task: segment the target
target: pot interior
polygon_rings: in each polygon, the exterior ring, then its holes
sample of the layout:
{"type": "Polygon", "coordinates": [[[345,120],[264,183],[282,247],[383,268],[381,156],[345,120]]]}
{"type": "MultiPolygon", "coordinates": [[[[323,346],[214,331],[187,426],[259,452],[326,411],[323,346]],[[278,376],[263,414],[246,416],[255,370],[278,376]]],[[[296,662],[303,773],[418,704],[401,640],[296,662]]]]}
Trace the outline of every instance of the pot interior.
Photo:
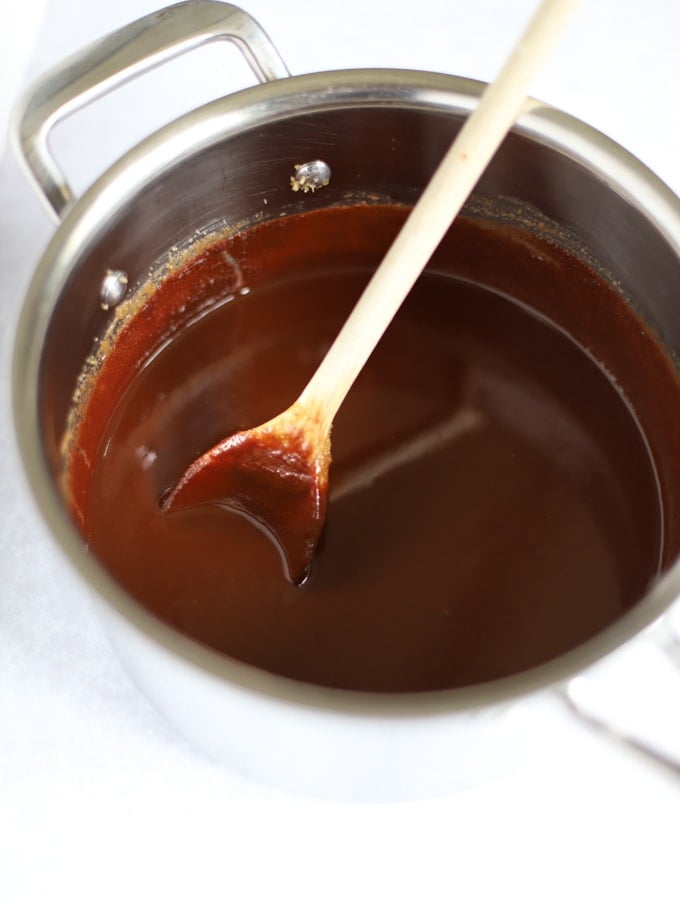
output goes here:
{"type": "MultiPolygon", "coordinates": [[[[60,286],[51,311],[42,350],[38,386],[41,439],[55,486],[62,482],[62,449],[71,407],[86,360],[116,314],[101,304],[100,289],[108,269],[124,271],[132,294],[187,261],[187,255],[225,230],[327,207],[367,202],[412,205],[463,121],[469,98],[458,104],[458,93],[441,92],[429,100],[422,90],[394,97],[389,84],[378,92],[346,91],[343,99],[322,103],[303,96],[296,110],[293,103],[194,146],[182,139],[174,158],[170,150],[177,129],[158,138],[145,157],[142,149],[118,166],[108,184],[94,187],[71,214],[77,225],[68,236],[69,220],[62,227],[60,286]],[[332,169],[329,185],[312,193],[292,192],[290,181],[296,164],[322,158],[332,169]],[[117,181],[125,188],[119,203],[100,205],[103,215],[97,216],[99,198],[110,195],[117,181]],[[141,160],[145,171],[141,182],[128,179],[141,160]],[[159,166],[154,164],[152,150],[163,148],[159,166]]],[[[660,208],[669,200],[624,154],[621,165],[599,137],[576,125],[550,110],[527,116],[509,136],[479,184],[465,211],[471,219],[509,224],[560,245],[584,261],[620,294],[662,344],[673,363],[680,350],[680,313],[675,302],[675,288],[680,282],[680,260],[674,239],[647,203],[655,191],[661,194],[660,208]],[[599,167],[603,160],[615,165],[614,172],[599,167]]],[[[680,476],[671,462],[661,462],[661,567],[666,570],[676,559],[679,543],[680,476]]],[[[210,107],[216,120],[220,102],[210,107]]],[[[582,315],[587,334],[587,304],[582,315]]]]}

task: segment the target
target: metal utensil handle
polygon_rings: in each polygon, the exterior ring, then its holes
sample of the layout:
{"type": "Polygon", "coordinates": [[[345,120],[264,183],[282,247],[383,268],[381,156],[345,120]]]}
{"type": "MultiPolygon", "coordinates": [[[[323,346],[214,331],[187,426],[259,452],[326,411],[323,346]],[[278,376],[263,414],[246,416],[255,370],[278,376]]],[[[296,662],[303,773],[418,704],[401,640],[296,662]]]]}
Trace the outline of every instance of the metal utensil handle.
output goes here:
{"type": "MultiPolygon", "coordinates": [[[[623,747],[662,767],[676,779],[680,779],[680,750],[677,745],[678,732],[667,733],[664,740],[649,735],[649,726],[645,729],[638,726],[634,717],[613,713],[610,705],[598,701],[597,689],[598,679],[591,679],[587,670],[583,675],[574,677],[564,687],[555,689],[571,712],[588,726],[623,747]]],[[[665,687],[668,679],[673,677],[673,668],[680,669],[680,632],[667,613],[647,630],[641,637],[630,642],[626,647],[642,651],[644,646],[653,664],[655,657],[664,657],[671,664],[661,678],[655,676],[656,683],[663,680],[665,687]]],[[[675,710],[669,711],[667,702],[655,716],[656,727],[677,726],[675,710]]],[[[609,678],[605,676],[604,685],[616,687],[617,678],[615,658],[610,667],[612,672],[609,678]]],[[[641,680],[647,679],[643,696],[651,698],[649,674],[645,677],[643,665],[641,680]]]]}
{"type": "Polygon", "coordinates": [[[47,141],[49,132],[62,119],[129,80],[184,53],[216,40],[227,40],[235,43],[261,82],[289,76],[289,71],[264,31],[255,20],[238,7],[215,0],[188,0],[147,15],[95,42],[45,73],[31,86],[15,107],[11,132],[17,151],[51,210],[59,220],[73,199],[73,194],[60,168],[50,152],[47,141]]]}

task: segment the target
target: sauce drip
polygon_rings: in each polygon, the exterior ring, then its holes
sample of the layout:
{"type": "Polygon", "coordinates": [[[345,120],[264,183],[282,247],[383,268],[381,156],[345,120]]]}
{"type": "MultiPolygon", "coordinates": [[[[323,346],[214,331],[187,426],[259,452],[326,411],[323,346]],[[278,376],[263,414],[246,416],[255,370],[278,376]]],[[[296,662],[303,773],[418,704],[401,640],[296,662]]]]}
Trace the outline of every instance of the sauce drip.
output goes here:
{"type": "Polygon", "coordinates": [[[212,505],[163,514],[158,502],[195,458],[225,435],[263,422],[291,404],[312,374],[399,227],[405,212],[397,206],[359,205],[315,211],[267,222],[218,243],[162,284],[120,334],[85,404],[70,475],[70,495],[87,543],[124,588],[163,620],[215,649],[275,673],[323,685],[388,692],[459,687],[509,675],[546,661],[590,638],[632,606],[680,546],[677,520],[680,389],[674,370],[660,347],[616,292],[582,260],[523,228],[460,217],[372,355],[335,419],[327,520],[309,579],[301,588],[286,582],[272,541],[241,515],[212,505]],[[226,260],[237,260],[251,293],[243,297],[230,292],[226,260]],[[144,368],[135,367],[138,353],[143,341],[149,350],[144,368]]]}

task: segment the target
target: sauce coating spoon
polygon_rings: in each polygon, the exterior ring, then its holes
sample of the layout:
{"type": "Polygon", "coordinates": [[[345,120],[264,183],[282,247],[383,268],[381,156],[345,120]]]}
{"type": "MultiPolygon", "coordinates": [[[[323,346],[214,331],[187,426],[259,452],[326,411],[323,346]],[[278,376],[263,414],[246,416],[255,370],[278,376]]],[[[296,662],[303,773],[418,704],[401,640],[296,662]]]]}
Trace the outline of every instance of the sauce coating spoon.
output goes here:
{"type": "Polygon", "coordinates": [[[530,81],[546,59],[580,0],[543,0],[496,79],[486,88],[475,111],[468,117],[312,378],[290,408],[261,425],[226,437],[192,463],[160,504],[165,512],[212,503],[239,510],[262,527],[275,539],[284,557],[290,581],[299,584],[306,580],[325,519],[331,451],[331,428],[336,413],[354,381],[512,125],[525,102],[530,81]]]}

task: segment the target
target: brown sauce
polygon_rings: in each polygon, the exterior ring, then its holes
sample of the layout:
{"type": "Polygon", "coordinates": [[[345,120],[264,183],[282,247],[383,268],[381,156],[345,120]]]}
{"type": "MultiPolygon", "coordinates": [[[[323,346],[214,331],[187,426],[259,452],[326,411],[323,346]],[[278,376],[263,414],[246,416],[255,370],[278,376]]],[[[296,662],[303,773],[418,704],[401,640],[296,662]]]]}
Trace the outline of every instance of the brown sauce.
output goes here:
{"type": "Polygon", "coordinates": [[[340,688],[405,691],[456,687],[508,675],[548,660],[589,638],[632,606],[680,546],[677,522],[680,388],[672,366],[653,338],[614,290],[578,257],[523,229],[460,218],[381,341],[335,419],[327,522],[308,583],[296,588],[286,580],[278,552],[268,537],[246,519],[217,505],[163,514],[158,503],[192,461],[226,434],[261,423],[291,405],[318,364],[405,216],[399,207],[366,205],[312,212],[265,223],[217,244],[163,283],[119,335],[86,402],[70,465],[71,495],[87,543],[124,588],[163,620],[219,651],[282,675],[340,688]],[[237,293],[233,262],[238,262],[249,294],[237,293]]]}

